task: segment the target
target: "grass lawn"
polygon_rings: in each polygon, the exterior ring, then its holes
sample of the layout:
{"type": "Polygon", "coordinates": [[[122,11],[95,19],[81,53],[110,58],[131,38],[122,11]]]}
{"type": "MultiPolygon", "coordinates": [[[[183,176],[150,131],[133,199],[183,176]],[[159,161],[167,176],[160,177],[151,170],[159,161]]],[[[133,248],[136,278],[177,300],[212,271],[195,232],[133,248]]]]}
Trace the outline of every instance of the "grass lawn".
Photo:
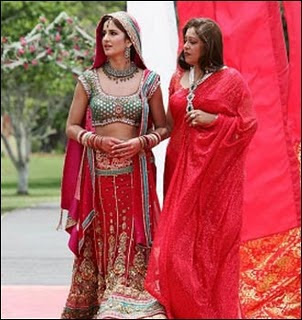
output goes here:
{"type": "Polygon", "coordinates": [[[29,180],[29,195],[16,195],[17,185],[17,173],[13,165],[7,156],[1,158],[1,214],[16,208],[23,208],[33,206],[45,202],[60,202],[60,189],[63,159],[63,155],[39,154],[33,154],[30,159],[29,180]]]}

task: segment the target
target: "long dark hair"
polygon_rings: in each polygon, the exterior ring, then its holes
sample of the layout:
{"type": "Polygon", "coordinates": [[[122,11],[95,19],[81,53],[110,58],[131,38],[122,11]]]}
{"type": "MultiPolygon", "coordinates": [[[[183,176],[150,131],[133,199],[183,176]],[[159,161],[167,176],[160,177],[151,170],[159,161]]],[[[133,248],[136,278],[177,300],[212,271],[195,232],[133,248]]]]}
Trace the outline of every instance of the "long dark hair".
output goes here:
{"type": "MultiPolygon", "coordinates": [[[[185,36],[188,29],[193,27],[196,33],[200,40],[204,43],[204,47],[203,54],[199,60],[199,65],[201,69],[205,72],[212,72],[216,71],[221,68],[224,64],[223,59],[223,47],[222,34],[220,29],[216,22],[208,18],[193,18],[187,22],[183,29],[183,39],[185,39],[185,36]]],[[[189,70],[191,66],[185,61],[184,54],[184,50],[182,50],[178,58],[178,63],[181,68],[185,70],[189,70]]]]}

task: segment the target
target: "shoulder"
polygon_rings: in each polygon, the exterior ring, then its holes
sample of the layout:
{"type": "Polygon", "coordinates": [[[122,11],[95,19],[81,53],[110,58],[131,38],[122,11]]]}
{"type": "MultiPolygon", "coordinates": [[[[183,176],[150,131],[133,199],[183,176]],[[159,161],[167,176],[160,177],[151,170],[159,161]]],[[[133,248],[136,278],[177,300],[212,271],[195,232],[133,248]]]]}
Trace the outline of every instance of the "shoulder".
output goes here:
{"type": "Polygon", "coordinates": [[[153,70],[145,69],[144,72],[144,82],[148,87],[149,85],[151,86],[155,84],[160,84],[160,75],[154,71],[153,70]]]}
{"type": "Polygon", "coordinates": [[[241,72],[236,69],[232,67],[226,67],[225,69],[218,71],[218,75],[220,72],[221,76],[220,79],[222,80],[221,85],[226,88],[230,90],[243,91],[250,91],[249,88],[247,80],[242,74],[241,72]]]}
{"type": "Polygon", "coordinates": [[[172,75],[170,80],[169,89],[169,93],[170,95],[174,92],[178,90],[180,87],[180,82],[182,78],[186,72],[186,70],[181,69],[177,68],[175,72],[172,75]]]}
{"type": "Polygon", "coordinates": [[[232,67],[226,67],[225,69],[220,71],[221,72],[222,72],[227,81],[231,81],[234,84],[242,84],[246,83],[246,81],[241,73],[236,69],[232,67]]]}
{"type": "Polygon", "coordinates": [[[84,88],[88,98],[90,98],[92,92],[94,87],[93,83],[94,83],[95,72],[93,71],[96,69],[87,69],[78,77],[78,81],[81,83],[84,88]]]}
{"type": "Polygon", "coordinates": [[[246,101],[246,103],[252,103],[252,94],[247,81],[240,71],[232,67],[228,67],[225,69],[220,71],[222,75],[222,81],[217,81],[216,84],[219,82],[219,87],[221,91],[224,95],[224,98],[233,102],[240,101],[246,101]]]}
{"type": "Polygon", "coordinates": [[[171,82],[174,81],[180,80],[183,76],[185,74],[186,70],[180,69],[178,67],[172,75],[171,78],[171,82]]]}
{"type": "Polygon", "coordinates": [[[144,78],[146,79],[150,78],[148,79],[156,79],[156,78],[160,79],[160,75],[156,72],[152,70],[148,69],[145,69],[143,70],[144,74],[144,78]]]}
{"type": "Polygon", "coordinates": [[[83,71],[79,77],[80,78],[87,80],[93,79],[92,78],[94,75],[94,70],[96,69],[88,69],[84,71],[84,73],[83,71]]]}
{"type": "Polygon", "coordinates": [[[159,74],[152,70],[146,69],[144,71],[144,76],[143,91],[149,100],[151,98],[156,90],[160,85],[160,78],[159,74]]]}

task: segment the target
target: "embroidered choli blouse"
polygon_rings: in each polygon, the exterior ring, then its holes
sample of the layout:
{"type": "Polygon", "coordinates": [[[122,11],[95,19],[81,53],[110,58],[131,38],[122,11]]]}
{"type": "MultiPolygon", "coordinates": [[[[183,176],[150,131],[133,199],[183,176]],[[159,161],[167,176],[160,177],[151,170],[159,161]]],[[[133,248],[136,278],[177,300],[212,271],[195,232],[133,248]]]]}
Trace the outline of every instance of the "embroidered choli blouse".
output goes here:
{"type": "MultiPolygon", "coordinates": [[[[139,127],[142,113],[142,102],[140,94],[141,94],[142,85],[144,76],[143,75],[138,89],[136,93],[126,96],[113,96],[106,93],[102,90],[96,68],[91,70],[87,70],[77,78],[83,86],[88,97],[92,115],[92,122],[93,126],[104,126],[109,124],[118,122],[127,124],[132,126],[139,127]]],[[[149,90],[148,99],[152,96],[160,83],[160,79],[158,75],[156,75],[156,80],[150,91],[149,90]]]]}

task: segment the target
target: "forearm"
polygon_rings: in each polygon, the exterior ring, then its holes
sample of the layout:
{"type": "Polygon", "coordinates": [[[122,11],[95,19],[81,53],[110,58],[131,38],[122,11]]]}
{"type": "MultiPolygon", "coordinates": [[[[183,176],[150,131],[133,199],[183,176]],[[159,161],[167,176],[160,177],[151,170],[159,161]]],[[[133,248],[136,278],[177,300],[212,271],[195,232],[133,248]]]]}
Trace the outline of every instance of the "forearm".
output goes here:
{"type": "Polygon", "coordinates": [[[165,140],[166,139],[170,136],[170,132],[168,128],[169,127],[159,127],[157,128],[153,131],[151,132],[156,132],[160,135],[161,139],[161,141],[165,140]]]}
{"type": "Polygon", "coordinates": [[[66,134],[69,139],[72,139],[77,141],[78,134],[82,131],[85,130],[84,128],[77,124],[73,124],[71,125],[67,125],[66,128],[66,134]]]}

